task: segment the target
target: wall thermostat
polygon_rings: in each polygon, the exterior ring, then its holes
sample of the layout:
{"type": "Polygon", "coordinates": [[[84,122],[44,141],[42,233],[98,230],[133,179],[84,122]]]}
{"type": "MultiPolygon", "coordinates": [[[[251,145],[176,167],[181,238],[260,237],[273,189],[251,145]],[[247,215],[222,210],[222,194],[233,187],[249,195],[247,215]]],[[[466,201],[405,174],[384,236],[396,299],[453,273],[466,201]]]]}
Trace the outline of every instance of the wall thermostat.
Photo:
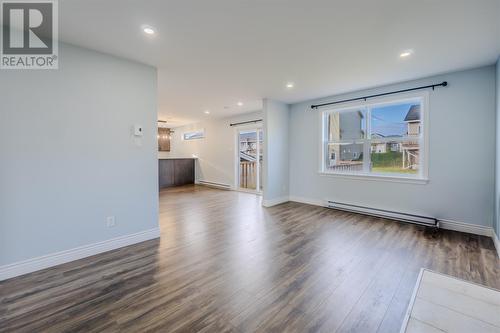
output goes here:
{"type": "Polygon", "coordinates": [[[134,125],[134,135],[137,136],[143,136],[143,129],[142,125],[134,125]]]}

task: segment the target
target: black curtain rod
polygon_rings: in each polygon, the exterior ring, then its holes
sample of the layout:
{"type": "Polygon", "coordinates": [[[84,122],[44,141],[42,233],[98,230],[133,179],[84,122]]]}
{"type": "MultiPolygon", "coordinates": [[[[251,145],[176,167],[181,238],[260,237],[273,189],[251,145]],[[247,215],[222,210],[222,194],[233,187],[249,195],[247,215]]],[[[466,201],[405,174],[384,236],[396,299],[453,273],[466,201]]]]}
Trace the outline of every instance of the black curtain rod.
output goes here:
{"type": "Polygon", "coordinates": [[[445,87],[448,85],[447,81],[443,81],[442,83],[429,85],[406,89],[402,90],[394,91],[383,93],[355,98],[337,101],[320,104],[315,105],[311,105],[311,108],[314,109],[325,106],[343,103],[360,100],[365,100],[365,101],[370,98],[378,97],[383,96],[400,93],[418,90],[426,89],[431,88],[434,90],[435,88],[440,86],[445,87]]]}
{"type": "Polygon", "coordinates": [[[234,126],[246,124],[261,122],[262,120],[263,119],[258,119],[256,120],[248,121],[236,123],[231,123],[230,126],[234,126]]]}

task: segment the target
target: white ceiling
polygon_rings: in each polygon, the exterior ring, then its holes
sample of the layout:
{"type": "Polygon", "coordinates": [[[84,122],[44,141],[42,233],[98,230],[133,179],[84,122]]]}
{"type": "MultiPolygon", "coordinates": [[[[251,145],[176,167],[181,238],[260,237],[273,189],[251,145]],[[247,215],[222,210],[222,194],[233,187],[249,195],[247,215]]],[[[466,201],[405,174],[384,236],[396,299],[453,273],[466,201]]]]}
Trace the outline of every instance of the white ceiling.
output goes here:
{"type": "Polygon", "coordinates": [[[159,82],[159,118],[168,120],[174,126],[212,117],[224,116],[260,109],[262,97],[278,99],[289,103],[451,71],[494,63],[500,53],[500,0],[242,0],[60,0],[59,5],[61,39],[71,43],[153,65],[158,68],[159,82]],[[159,33],[153,38],[149,38],[139,29],[144,23],[155,27],[159,33]],[[407,49],[414,49],[414,55],[401,60],[398,54],[407,49]],[[295,88],[287,91],[285,84],[289,81],[295,82],[295,88]],[[243,101],[244,107],[235,106],[238,101],[243,101]],[[208,109],[211,115],[203,114],[208,109]]]}

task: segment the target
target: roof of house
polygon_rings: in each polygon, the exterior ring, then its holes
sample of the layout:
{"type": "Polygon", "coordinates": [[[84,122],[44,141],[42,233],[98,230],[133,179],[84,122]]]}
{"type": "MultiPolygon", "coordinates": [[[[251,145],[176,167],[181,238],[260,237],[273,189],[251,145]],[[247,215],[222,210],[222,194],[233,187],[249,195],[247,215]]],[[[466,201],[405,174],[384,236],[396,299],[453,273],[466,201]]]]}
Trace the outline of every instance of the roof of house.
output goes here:
{"type": "Polygon", "coordinates": [[[245,152],[240,151],[239,157],[240,155],[240,160],[246,160],[244,161],[254,162],[256,161],[256,157],[255,155],[249,154],[245,152]]]}
{"type": "Polygon", "coordinates": [[[394,134],[390,135],[384,135],[380,133],[373,133],[372,136],[373,139],[388,138],[401,138],[402,136],[403,135],[398,135],[394,134]]]}
{"type": "Polygon", "coordinates": [[[404,120],[405,121],[415,121],[420,120],[420,105],[418,104],[411,106],[404,120]]]}

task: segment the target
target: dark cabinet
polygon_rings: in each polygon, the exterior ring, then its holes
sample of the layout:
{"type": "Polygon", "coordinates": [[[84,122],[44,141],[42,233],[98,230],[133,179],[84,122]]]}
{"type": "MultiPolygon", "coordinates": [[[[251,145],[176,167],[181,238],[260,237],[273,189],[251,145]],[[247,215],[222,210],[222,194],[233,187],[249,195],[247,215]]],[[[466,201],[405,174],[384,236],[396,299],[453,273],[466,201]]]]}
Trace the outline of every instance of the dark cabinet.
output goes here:
{"type": "Polygon", "coordinates": [[[195,179],[195,159],[159,159],[159,188],[163,188],[167,187],[184,185],[189,184],[193,184],[195,179]]]}
{"type": "Polygon", "coordinates": [[[194,159],[175,159],[174,162],[174,183],[176,186],[190,184],[194,183],[194,159]]]}
{"type": "Polygon", "coordinates": [[[174,186],[174,160],[164,159],[160,160],[159,161],[159,188],[163,188],[167,187],[174,186]]]}

